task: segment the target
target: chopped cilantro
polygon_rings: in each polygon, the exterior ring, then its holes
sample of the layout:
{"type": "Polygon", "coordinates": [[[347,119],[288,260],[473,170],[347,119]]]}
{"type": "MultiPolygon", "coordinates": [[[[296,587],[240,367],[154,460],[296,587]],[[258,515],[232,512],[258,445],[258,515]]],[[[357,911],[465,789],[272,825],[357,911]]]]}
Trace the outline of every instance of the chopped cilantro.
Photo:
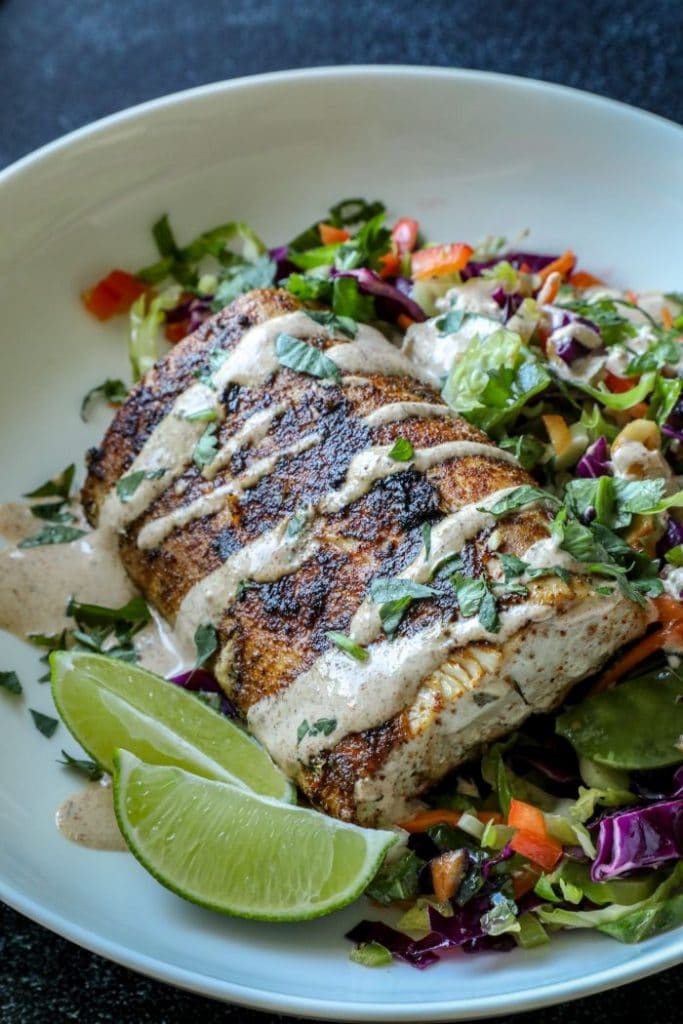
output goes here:
{"type": "Polygon", "coordinates": [[[421,584],[409,579],[398,577],[393,579],[387,578],[380,578],[373,581],[370,588],[370,600],[375,603],[381,604],[386,602],[398,600],[407,597],[414,599],[434,597],[438,593],[434,588],[421,584]]]}
{"type": "Polygon", "coordinates": [[[23,495],[23,497],[30,499],[49,497],[57,497],[67,500],[69,496],[75,473],[75,465],[73,463],[56,476],[46,482],[34,490],[23,495]]]}
{"type": "MultiPolygon", "coordinates": [[[[72,597],[68,603],[66,610],[67,616],[73,617],[80,625],[93,626],[114,625],[118,627],[138,627],[150,621],[151,614],[144,598],[140,597],[134,597],[126,604],[118,608],[114,608],[93,604],[76,602],[72,597]]],[[[59,638],[53,637],[36,639],[32,637],[33,643],[47,641],[46,646],[51,646],[51,642],[59,638]]]]}
{"type": "Polygon", "coordinates": [[[85,531],[68,525],[55,524],[45,527],[37,533],[24,539],[18,543],[18,548],[25,549],[47,545],[67,543],[74,542],[85,535],[85,531]]]}
{"type": "Polygon", "coordinates": [[[543,501],[559,505],[559,500],[540,488],[530,485],[521,485],[496,502],[489,508],[480,508],[479,511],[487,512],[496,518],[504,517],[528,505],[543,501]]]}
{"type": "Polygon", "coordinates": [[[407,596],[388,602],[381,605],[379,610],[380,618],[384,632],[388,634],[393,634],[398,627],[404,614],[414,601],[411,597],[407,596]]]}
{"type": "Polygon", "coordinates": [[[457,572],[450,577],[450,581],[455,590],[459,607],[463,617],[468,618],[478,615],[482,626],[489,632],[498,632],[500,624],[495,598],[486,580],[482,579],[474,579],[457,572]]]}
{"type": "Polygon", "coordinates": [[[388,457],[396,461],[405,462],[410,461],[414,456],[415,452],[412,443],[404,438],[399,437],[395,442],[388,454],[388,457]]]}
{"type": "Polygon", "coordinates": [[[14,695],[18,695],[22,693],[23,689],[22,685],[15,671],[10,670],[8,671],[0,671],[0,689],[4,689],[5,691],[14,695]]]}
{"type": "Polygon", "coordinates": [[[319,735],[329,736],[333,733],[337,726],[337,722],[336,718],[321,718],[310,724],[305,718],[299,725],[297,731],[297,746],[307,735],[313,737],[319,735]]]}
{"type": "Polygon", "coordinates": [[[431,556],[431,538],[432,528],[431,523],[428,522],[423,524],[421,531],[422,538],[425,550],[425,560],[428,561],[431,556]]]}
{"type": "Polygon", "coordinates": [[[31,708],[29,710],[35,725],[39,732],[47,738],[51,738],[59,724],[59,720],[31,708]]]}
{"type": "Polygon", "coordinates": [[[102,399],[112,405],[119,406],[124,403],[128,395],[128,388],[122,380],[118,379],[106,379],[103,383],[90,389],[86,394],[81,403],[80,414],[82,420],[87,421],[89,410],[92,402],[98,399],[102,399]]]}
{"type": "Polygon", "coordinates": [[[452,310],[440,317],[435,321],[435,325],[441,334],[445,335],[457,333],[465,321],[467,315],[465,310],[459,309],[457,310],[452,310]]]}
{"type": "Polygon", "coordinates": [[[345,634],[334,631],[328,631],[327,636],[336,647],[352,658],[358,661],[367,661],[369,657],[368,652],[361,646],[353,641],[345,634]]]}
{"type": "Polygon", "coordinates": [[[56,502],[42,503],[35,504],[31,506],[31,514],[35,517],[48,522],[63,524],[73,522],[74,518],[73,514],[66,508],[63,499],[56,502]]]}
{"type": "Polygon", "coordinates": [[[194,447],[193,454],[193,461],[196,467],[201,470],[213,461],[217,453],[218,441],[216,435],[216,423],[209,423],[194,447]]]}
{"type": "Polygon", "coordinates": [[[97,763],[88,759],[79,759],[74,757],[64,750],[61,751],[63,759],[57,762],[83,775],[91,781],[97,781],[102,778],[103,772],[97,763]]]}
{"type": "Polygon", "coordinates": [[[276,338],[275,347],[276,355],[282,365],[298,372],[307,374],[318,378],[339,381],[341,374],[338,366],[322,352],[314,346],[285,333],[281,333],[276,338]]]}
{"type": "Polygon", "coordinates": [[[677,339],[677,335],[674,330],[665,334],[648,347],[646,351],[634,357],[629,364],[626,372],[630,376],[636,376],[648,371],[660,369],[668,364],[675,365],[681,360],[681,343],[677,339]]]}
{"type": "Polygon", "coordinates": [[[252,263],[240,262],[222,271],[220,280],[212,302],[212,311],[219,311],[229,304],[239,296],[253,289],[270,287],[274,283],[277,267],[276,263],[267,255],[262,255],[252,263]]]}
{"type": "Polygon", "coordinates": [[[306,315],[316,323],[326,326],[333,332],[337,332],[342,334],[350,339],[354,339],[358,332],[358,324],[350,317],[337,315],[335,312],[307,310],[306,315]]]}
{"type": "Polygon", "coordinates": [[[218,417],[218,410],[214,407],[206,407],[184,415],[183,418],[189,422],[210,422],[215,421],[218,417]]]}
{"type": "Polygon", "coordinates": [[[116,484],[116,492],[121,502],[126,503],[130,501],[141,484],[145,480],[157,480],[162,478],[169,471],[165,468],[160,468],[153,470],[138,470],[119,479],[116,484]]]}
{"type": "Polygon", "coordinates": [[[218,648],[218,635],[215,626],[209,622],[198,626],[194,635],[194,641],[196,649],[196,655],[195,668],[199,668],[205,664],[212,656],[218,648]]]}

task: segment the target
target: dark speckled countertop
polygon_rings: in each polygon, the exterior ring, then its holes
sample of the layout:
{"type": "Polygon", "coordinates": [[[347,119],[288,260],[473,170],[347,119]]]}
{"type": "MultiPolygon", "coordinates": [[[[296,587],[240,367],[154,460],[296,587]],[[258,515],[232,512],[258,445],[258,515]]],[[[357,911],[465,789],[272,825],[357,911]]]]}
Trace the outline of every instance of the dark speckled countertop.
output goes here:
{"type": "MultiPolygon", "coordinates": [[[[211,0],[202,4],[171,0],[0,0],[0,168],[35,148],[94,119],[150,98],[215,80],[287,68],[345,63],[412,63],[479,68],[544,79],[589,90],[642,107],[679,122],[683,121],[683,3],[679,0],[595,0],[554,5],[536,0],[433,0],[421,4],[415,0],[360,0],[346,4],[333,0],[211,0]]],[[[283,1018],[215,1003],[144,978],[86,952],[0,905],[0,1024],[39,1024],[81,1021],[93,1024],[161,1024],[236,1021],[263,1024],[283,1018]]],[[[608,1024],[631,1015],[650,1024],[679,1024],[683,999],[683,973],[679,968],[609,993],[515,1018],[522,1024],[608,1024]]]]}

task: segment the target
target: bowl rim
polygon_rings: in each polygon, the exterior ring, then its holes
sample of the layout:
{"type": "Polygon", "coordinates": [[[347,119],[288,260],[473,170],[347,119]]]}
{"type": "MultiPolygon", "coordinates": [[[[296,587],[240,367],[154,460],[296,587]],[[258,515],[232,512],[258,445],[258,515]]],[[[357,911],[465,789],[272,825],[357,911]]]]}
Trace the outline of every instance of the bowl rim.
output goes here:
{"type": "MultiPolygon", "coordinates": [[[[129,947],[75,923],[0,879],[0,899],[13,909],[68,940],[124,966],[165,983],[208,996],[257,1009],[300,1016],[352,1021],[477,1019],[505,1013],[525,1011],[584,997],[636,980],[678,964],[683,958],[683,929],[672,933],[667,948],[647,951],[579,979],[553,981],[513,993],[489,994],[464,1005],[455,998],[427,1004],[326,1000],[256,988],[202,974],[135,951],[129,947]]],[[[363,64],[290,69],[216,81],[171,93],[111,113],[44,144],[0,170],[0,189],[8,186],[23,173],[87,139],[156,114],[165,109],[219,95],[295,81],[374,78],[457,81],[529,93],[558,95],[583,105],[671,131],[677,140],[683,137],[683,127],[672,120],[613,99],[552,82],[475,69],[393,64],[363,64]]]]}

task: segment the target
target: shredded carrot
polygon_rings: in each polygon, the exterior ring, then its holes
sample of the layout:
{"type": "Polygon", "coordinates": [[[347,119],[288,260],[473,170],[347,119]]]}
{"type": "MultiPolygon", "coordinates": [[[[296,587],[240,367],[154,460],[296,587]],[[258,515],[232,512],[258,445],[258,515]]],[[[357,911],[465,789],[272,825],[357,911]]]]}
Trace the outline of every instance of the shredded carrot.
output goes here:
{"type": "Polygon", "coordinates": [[[603,284],[602,280],[585,271],[577,271],[569,276],[569,284],[578,289],[583,289],[603,284]]]}
{"type": "Polygon", "coordinates": [[[457,828],[462,813],[449,809],[445,808],[443,809],[432,809],[420,811],[410,818],[398,823],[401,828],[411,833],[418,833],[423,832],[432,827],[439,824],[446,824],[457,828]]]}
{"type": "Polygon", "coordinates": [[[638,297],[636,293],[631,290],[627,290],[625,293],[627,300],[633,304],[637,304],[638,297]]]}
{"type": "Polygon", "coordinates": [[[189,321],[187,318],[182,320],[166,324],[164,328],[164,335],[167,341],[173,344],[177,343],[185,338],[189,331],[189,321]]]}
{"type": "Polygon", "coordinates": [[[589,696],[599,693],[609,688],[623,676],[651,655],[660,650],[680,650],[683,645],[683,606],[669,595],[662,595],[654,600],[661,626],[648,634],[617,659],[613,664],[597,681],[591,689],[589,696]]]}
{"type": "Polygon", "coordinates": [[[564,419],[561,415],[551,414],[541,416],[554,449],[556,455],[561,456],[568,450],[571,445],[573,440],[572,435],[564,419]]]}
{"type": "Polygon", "coordinates": [[[528,263],[524,262],[520,265],[520,272],[528,274],[531,273],[531,268],[528,263]]]}
{"type": "Polygon", "coordinates": [[[431,861],[430,868],[435,898],[440,902],[445,903],[453,897],[458,889],[463,879],[468,862],[466,853],[460,850],[445,852],[431,861]]]}
{"type": "Polygon", "coordinates": [[[671,330],[673,326],[673,317],[668,307],[663,307],[662,312],[662,321],[663,327],[667,330],[671,330]]]}
{"type": "Polygon", "coordinates": [[[340,228],[321,222],[318,226],[321,241],[323,245],[331,245],[341,243],[350,239],[351,235],[347,230],[340,228]]]}
{"type": "Polygon", "coordinates": [[[560,274],[556,272],[548,277],[545,281],[537,296],[537,301],[541,304],[545,304],[552,303],[556,298],[562,283],[562,279],[560,274]]]}
{"type": "Polygon", "coordinates": [[[399,275],[401,268],[401,258],[397,253],[389,252],[379,258],[379,262],[381,266],[379,273],[381,278],[395,277],[399,275]]]}
{"type": "Polygon", "coordinates": [[[537,274],[543,282],[553,273],[556,272],[560,273],[562,277],[566,277],[572,272],[576,259],[574,253],[570,250],[568,250],[559,257],[540,270],[537,274]]]}
{"type": "Polygon", "coordinates": [[[413,318],[411,318],[408,314],[402,313],[397,318],[397,324],[402,330],[406,330],[416,322],[413,318]]]}

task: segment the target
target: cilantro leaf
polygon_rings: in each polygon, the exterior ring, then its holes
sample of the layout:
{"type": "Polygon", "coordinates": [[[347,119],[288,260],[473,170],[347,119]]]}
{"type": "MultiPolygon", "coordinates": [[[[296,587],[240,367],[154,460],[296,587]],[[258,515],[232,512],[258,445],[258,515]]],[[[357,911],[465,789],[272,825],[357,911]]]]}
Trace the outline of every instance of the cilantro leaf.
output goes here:
{"type": "Polygon", "coordinates": [[[368,651],[364,648],[350,639],[346,634],[334,631],[328,631],[327,636],[333,644],[346,654],[358,661],[367,661],[369,657],[368,651]]]}
{"type": "Polygon", "coordinates": [[[676,496],[664,500],[660,508],[658,504],[666,488],[666,481],[662,479],[628,480],[621,478],[604,476],[590,479],[578,478],[568,482],[565,492],[565,500],[569,511],[582,520],[591,512],[595,521],[612,529],[621,529],[631,524],[633,514],[658,511],[664,511],[671,503],[676,501],[676,496]]]}
{"type": "Polygon", "coordinates": [[[354,339],[358,332],[358,324],[350,317],[337,315],[335,312],[325,311],[306,310],[306,315],[315,322],[328,327],[330,331],[337,332],[342,334],[350,339],[354,339]]]}
{"type": "Polygon", "coordinates": [[[540,488],[526,484],[515,488],[508,494],[496,502],[489,508],[482,508],[478,511],[487,512],[496,518],[506,516],[528,505],[543,501],[552,504],[559,505],[559,500],[540,488]]]}
{"type": "Polygon", "coordinates": [[[212,462],[217,454],[218,442],[216,434],[216,423],[210,422],[195,445],[193,452],[193,461],[196,467],[201,470],[212,462]]]}
{"type": "Polygon", "coordinates": [[[194,635],[194,641],[197,654],[196,653],[195,669],[199,668],[205,664],[212,656],[218,648],[218,636],[217,631],[214,625],[210,623],[205,623],[198,626],[194,635]]]}
{"type": "Polygon", "coordinates": [[[561,302],[561,306],[590,320],[595,324],[599,331],[604,345],[608,347],[617,344],[627,344],[629,340],[637,334],[637,329],[628,319],[623,316],[614,300],[607,298],[602,298],[591,301],[577,300],[561,302]]]}
{"type": "Polygon", "coordinates": [[[56,524],[45,527],[37,533],[20,541],[17,546],[22,549],[26,549],[40,546],[56,544],[69,543],[79,539],[85,535],[85,531],[72,526],[56,524]]]}
{"type": "Polygon", "coordinates": [[[59,720],[31,708],[29,710],[35,725],[39,732],[47,738],[51,738],[59,724],[59,720]]]}
{"type": "Polygon", "coordinates": [[[320,734],[328,736],[333,733],[337,726],[337,718],[326,718],[322,717],[311,724],[305,719],[301,721],[297,730],[297,746],[306,735],[313,737],[320,734]]]}
{"type": "Polygon", "coordinates": [[[183,418],[189,422],[211,422],[217,420],[218,416],[218,410],[214,407],[206,407],[193,412],[184,414],[183,418]]]}
{"type": "Polygon", "coordinates": [[[70,511],[66,508],[63,499],[56,502],[34,504],[31,507],[31,514],[35,517],[51,523],[58,523],[62,524],[69,523],[74,521],[74,517],[70,511]]]}
{"type": "Polygon", "coordinates": [[[388,634],[394,633],[398,627],[403,616],[414,600],[409,595],[402,598],[387,602],[381,605],[379,610],[380,618],[384,632],[388,634]]]}
{"type": "Polygon", "coordinates": [[[333,310],[336,315],[348,317],[359,323],[366,323],[376,319],[375,303],[372,296],[362,294],[354,277],[337,277],[333,280],[331,301],[333,310]]]}
{"type": "Polygon", "coordinates": [[[498,443],[501,448],[512,453],[523,468],[528,470],[532,469],[538,464],[545,452],[545,444],[529,433],[516,436],[506,436],[498,439],[498,443]]]}
{"type": "Polygon", "coordinates": [[[329,209],[328,222],[337,227],[347,227],[368,221],[385,212],[385,205],[380,201],[369,202],[362,198],[352,198],[343,200],[329,209]]]}
{"type": "Polygon", "coordinates": [[[14,695],[18,695],[22,693],[23,689],[22,685],[15,671],[0,671],[0,688],[14,695]]]}
{"type": "Polygon", "coordinates": [[[683,387],[683,381],[680,377],[672,378],[667,378],[658,373],[650,401],[649,415],[657,422],[660,427],[664,425],[680,398],[683,387]]]}
{"type": "Polygon", "coordinates": [[[386,602],[399,600],[405,597],[413,599],[429,598],[434,596],[439,592],[432,587],[421,584],[409,579],[398,578],[380,578],[373,581],[369,590],[370,600],[374,603],[382,604],[386,602]]]}
{"type": "Polygon", "coordinates": [[[72,463],[56,476],[52,478],[34,490],[23,495],[23,497],[30,499],[49,497],[57,497],[67,500],[69,496],[75,473],[75,464],[72,463]]]}
{"type": "MultiPolygon", "coordinates": [[[[281,283],[289,292],[304,301],[312,301],[331,302],[332,298],[333,282],[329,277],[322,277],[312,274],[305,274],[293,273],[281,283]]],[[[335,279],[335,286],[337,281],[350,279],[335,279]]]]}
{"type": "Polygon", "coordinates": [[[681,344],[677,341],[675,332],[668,332],[648,347],[646,351],[634,357],[630,362],[626,371],[628,375],[639,375],[647,371],[657,370],[669,364],[677,364],[681,358],[681,344]]]}
{"type": "Polygon", "coordinates": [[[455,590],[459,608],[464,618],[468,618],[478,615],[482,625],[488,632],[497,633],[500,628],[500,621],[494,595],[485,579],[474,579],[457,572],[450,577],[450,581],[455,590]]]}
{"type": "Polygon", "coordinates": [[[96,762],[88,759],[79,759],[71,755],[62,749],[63,760],[57,762],[83,775],[90,781],[98,781],[103,775],[103,771],[96,762]]]}
{"type": "MultiPolygon", "coordinates": [[[[133,597],[127,604],[117,608],[113,608],[94,604],[77,602],[73,598],[68,602],[66,610],[67,616],[72,617],[80,624],[89,626],[116,625],[137,626],[151,621],[151,614],[148,606],[143,597],[133,597]]],[[[32,642],[36,642],[35,637],[32,642]]]]}
{"type": "Polygon", "coordinates": [[[464,309],[452,310],[440,317],[435,322],[435,326],[441,334],[446,335],[457,333],[463,325],[467,315],[464,309]]]}
{"type": "Polygon", "coordinates": [[[221,310],[239,296],[253,289],[272,287],[274,282],[277,269],[277,264],[267,255],[263,255],[252,263],[246,262],[241,262],[223,271],[211,305],[212,310],[216,312],[221,310]]]}
{"type": "Polygon", "coordinates": [[[119,479],[116,484],[116,492],[121,502],[126,503],[130,501],[139,487],[143,480],[155,480],[160,479],[169,471],[165,468],[159,468],[155,470],[138,470],[119,479]]]}
{"type": "Polygon", "coordinates": [[[367,967],[379,967],[389,965],[393,960],[393,955],[385,946],[375,940],[365,943],[361,943],[351,951],[349,955],[352,962],[367,967]]]}
{"type": "Polygon", "coordinates": [[[106,379],[103,383],[90,389],[86,394],[81,403],[80,414],[82,420],[87,421],[89,410],[92,402],[100,398],[112,405],[119,406],[123,404],[126,400],[128,395],[128,388],[122,380],[118,379],[106,379]]]}
{"type": "Polygon", "coordinates": [[[415,452],[412,443],[404,438],[398,438],[391,449],[388,453],[388,457],[396,461],[405,462],[410,461],[414,456],[415,452]]]}
{"type": "Polygon", "coordinates": [[[431,523],[427,522],[422,525],[421,534],[425,550],[425,560],[428,561],[431,555],[431,539],[432,527],[431,523]]]}
{"type": "Polygon", "coordinates": [[[301,373],[305,373],[318,378],[339,381],[341,376],[339,367],[321,351],[314,346],[284,333],[279,333],[276,339],[275,346],[276,355],[282,365],[301,373]]]}

